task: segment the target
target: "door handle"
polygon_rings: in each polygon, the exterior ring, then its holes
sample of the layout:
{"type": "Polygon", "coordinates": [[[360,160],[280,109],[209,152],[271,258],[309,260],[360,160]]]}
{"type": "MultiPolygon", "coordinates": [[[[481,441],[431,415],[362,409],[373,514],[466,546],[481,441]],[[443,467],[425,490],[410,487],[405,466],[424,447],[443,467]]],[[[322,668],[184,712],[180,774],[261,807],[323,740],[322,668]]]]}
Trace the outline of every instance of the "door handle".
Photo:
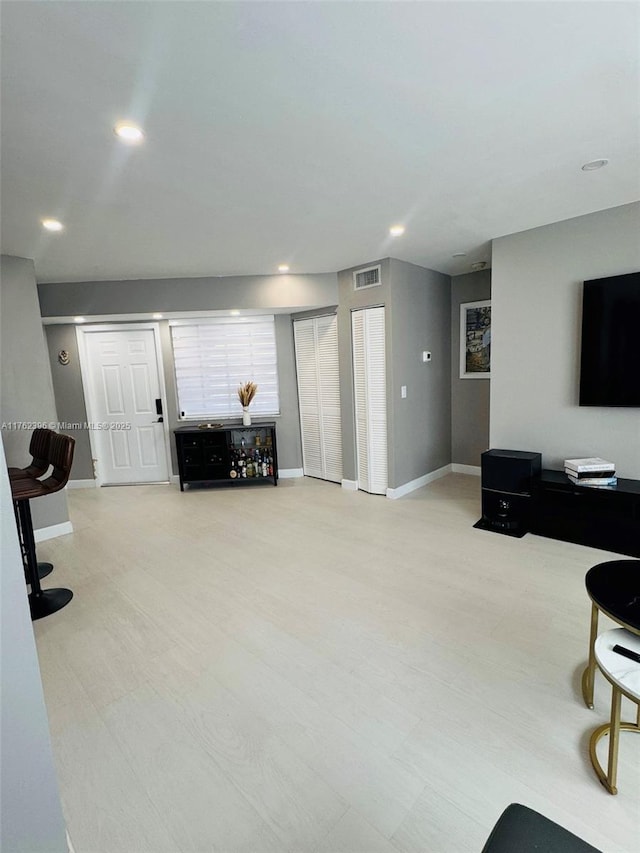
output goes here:
{"type": "Polygon", "coordinates": [[[164,415],[163,414],[163,411],[162,402],[161,398],[156,398],[155,401],[156,414],[160,416],[164,415]]]}
{"type": "Polygon", "coordinates": [[[163,417],[161,416],[156,420],[151,423],[163,423],[163,417]]]}

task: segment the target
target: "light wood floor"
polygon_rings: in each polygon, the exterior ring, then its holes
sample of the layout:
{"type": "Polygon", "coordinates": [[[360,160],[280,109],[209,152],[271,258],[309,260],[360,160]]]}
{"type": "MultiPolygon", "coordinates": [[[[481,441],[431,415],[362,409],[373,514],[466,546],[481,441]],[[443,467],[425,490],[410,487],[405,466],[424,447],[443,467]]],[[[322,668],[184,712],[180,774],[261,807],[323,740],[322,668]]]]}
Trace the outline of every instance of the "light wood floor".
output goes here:
{"type": "Polygon", "coordinates": [[[479,513],[479,480],[453,474],[398,501],[341,490],[337,485],[311,480],[285,480],[277,487],[180,491],[174,485],[71,491],[68,495],[75,534],[39,544],[39,558],[57,565],[45,586],[69,585],[76,595],[67,609],[34,624],[63,804],[75,853],[454,853],[479,852],[496,818],[511,801],[539,810],[608,853],[638,851],[640,786],[640,736],[622,734],[618,797],[611,796],[598,784],[587,757],[588,734],[609,716],[609,691],[599,675],[595,711],[583,707],[578,681],[586,656],[590,610],[583,579],[589,566],[617,555],[528,535],[520,540],[472,529],[479,513]]]}

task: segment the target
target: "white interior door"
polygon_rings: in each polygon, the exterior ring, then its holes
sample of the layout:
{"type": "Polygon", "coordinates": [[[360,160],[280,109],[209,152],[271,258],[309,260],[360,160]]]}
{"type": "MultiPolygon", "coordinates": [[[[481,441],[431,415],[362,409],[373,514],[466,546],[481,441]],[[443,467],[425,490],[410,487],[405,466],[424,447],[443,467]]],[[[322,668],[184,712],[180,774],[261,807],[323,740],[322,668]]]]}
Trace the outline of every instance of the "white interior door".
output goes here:
{"type": "Polygon", "coordinates": [[[96,422],[92,431],[92,440],[97,459],[99,482],[104,485],[161,482],[169,480],[163,423],[158,421],[156,399],[161,398],[160,381],[154,331],[148,328],[117,331],[99,331],[83,330],[86,358],[83,373],[89,384],[88,392],[92,419],[96,422]]]}
{"type": "Polygon", "coordinates": [[[342,481],[342,450],[337,321],[336,315],[294,321],[294,331],[304,474],[336,482],[342,481]]]}
{"type": "Polygon", "coordinates": [[[313,319],[294,321],[294,334],[299,407],[303,462],[303,471],[306,476],[323,478],[322,447],[319,408],[317,355],[313,319]]]}
{"type": "Polygon", "coordinates": [[[358,487],[362,490],[375,494],[386,494],[388,483],[387,443],[386,378],[385,349],[385,319],[384,306],[352,311],[352,342],[356,444],[358,487]]]}

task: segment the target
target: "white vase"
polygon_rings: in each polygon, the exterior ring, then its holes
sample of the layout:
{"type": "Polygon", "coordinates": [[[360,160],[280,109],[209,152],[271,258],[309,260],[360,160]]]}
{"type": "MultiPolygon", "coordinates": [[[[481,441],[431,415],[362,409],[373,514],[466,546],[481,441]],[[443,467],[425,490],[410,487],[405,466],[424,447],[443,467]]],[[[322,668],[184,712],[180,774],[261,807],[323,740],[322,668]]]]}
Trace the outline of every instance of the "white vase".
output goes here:
{"type": "Polygon", "coordinates": [[[251,416],[249,412],[249,406],[244,406],[243,409],[243,414],[242,418],[243,426],[251,426],[251,416]]]}

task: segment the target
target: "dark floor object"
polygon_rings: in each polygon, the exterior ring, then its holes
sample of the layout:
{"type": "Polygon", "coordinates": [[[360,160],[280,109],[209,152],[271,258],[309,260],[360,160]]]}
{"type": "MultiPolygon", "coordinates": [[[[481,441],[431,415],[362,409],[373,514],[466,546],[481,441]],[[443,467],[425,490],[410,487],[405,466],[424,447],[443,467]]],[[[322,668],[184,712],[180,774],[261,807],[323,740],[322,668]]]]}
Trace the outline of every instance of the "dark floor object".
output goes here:
{"type": "Polygon", "coordinates": [[[564,828],[535,811],[520,804],[511,804],[504,811],[497,822],[481,853],[601,853],[601,852],[564,828]]]}
{"type": "Polygon", "coordinates": [[[482,518],[472,526],[475,528],[496,533],[499,533],[516,538],[523,538],[528,531],[525,529],[500,529],[496,527],[494,523],[491,523],[482,518]]]}

